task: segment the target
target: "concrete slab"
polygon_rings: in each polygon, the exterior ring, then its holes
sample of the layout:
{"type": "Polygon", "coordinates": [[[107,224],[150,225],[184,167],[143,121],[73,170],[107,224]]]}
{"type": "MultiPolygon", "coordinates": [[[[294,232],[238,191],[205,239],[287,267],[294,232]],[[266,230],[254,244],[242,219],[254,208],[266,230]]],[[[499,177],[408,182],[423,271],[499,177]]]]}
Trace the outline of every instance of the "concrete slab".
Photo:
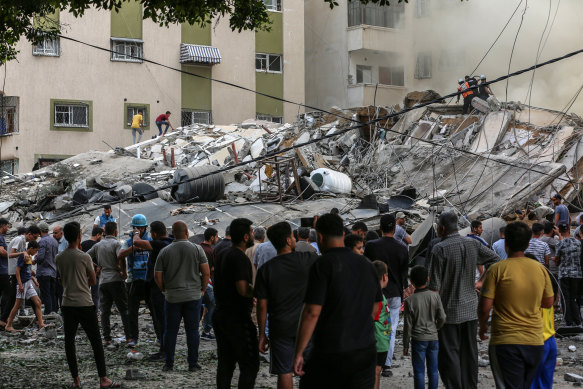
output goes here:
{"type": "Polygon", "coordinates": [[[507,111],[490,112],[485,118],[478,134],[474,140],[471,151],[479,153],[487,152],[495,147],[504,136],[507,130],[509,124],[512,118],[512,113],[507,111]]]}

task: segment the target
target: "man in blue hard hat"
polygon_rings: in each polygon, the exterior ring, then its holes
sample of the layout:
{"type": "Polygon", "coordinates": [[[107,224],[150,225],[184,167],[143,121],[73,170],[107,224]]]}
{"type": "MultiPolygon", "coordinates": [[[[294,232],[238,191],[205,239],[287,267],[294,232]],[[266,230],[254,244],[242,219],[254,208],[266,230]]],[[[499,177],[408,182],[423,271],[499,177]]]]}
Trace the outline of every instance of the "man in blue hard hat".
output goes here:
{"type": "Polygon", "coordinates": [[[148,223],[146,217],[142,214],[137,214],[132,217],[131,225],[133,230],[130,238],[126,241],[128,248],[120,250],[118,254],[118,259],[122,260],[127,259],[127,269],[129,276],[131,273],[131,280],[128,292],[128,308],[129,330],[130,337],[127,347],[134,347],[137,345],[139,336],[138,317],[138,313],[140,301],[146,299],[146,281],[148,260],[152,250],[151,239],[147,232],[148,223]]]}

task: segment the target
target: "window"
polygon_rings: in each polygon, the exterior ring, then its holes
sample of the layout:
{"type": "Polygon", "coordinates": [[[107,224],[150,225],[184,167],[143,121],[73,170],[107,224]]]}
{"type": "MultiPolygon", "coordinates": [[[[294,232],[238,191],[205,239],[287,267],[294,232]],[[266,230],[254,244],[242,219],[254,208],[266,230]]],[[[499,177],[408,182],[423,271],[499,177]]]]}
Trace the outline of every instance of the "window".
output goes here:
{"type": "Polygon", "coordinates": [[[416,3],[416,15],[418,18],[422,18],[430,15],[430,11],[429,7],[430,7],[429,0],[417,0],[416,3]]]}
{"type": "Polygon", "coordinates": [[[379,84],[391,85],[396,86],[404,86],[404,66],[391,66],[389,67],[379,67],[379,84]]]}
{"type": "Polygon", "coordinates": [[[348,26],[368,25],[391,28],[403,28],[404,16],[405,9],[403,4],[395,4],[384,6],[372,3],[364,4],[357,0],[354,0],[349,3],[348,10],[348,26]]]}
{"type": "Polygon", "coordinates": [[[114,61],[137,62],[142,62],[143,54],[143,41],[136,39],[115,38],[111,38],[111,60],[114,61]]]}
{"type": "Polygon", "coordinates": [[[18,106],[19,98],[14,96],[6,96],[4,97],[0,97],[0,135],[7,135],[19,132],[18,117],[18,106]]]}
{"type": "Polygon", "coordinates": [[[148,107],[144,105],[127,105],[126,108],[126,122],[128,127],[131,127],[133,116],[139,113],[139,111],[142,111],[143,121],[143,125],[144,127],[148,126],[148,107]]]}
{"type": "Polygon", "coordinates": [[[40,43],[33,46],[33,55],[38,56],[60,56],[60,41],[58,37],[53,39],[46,38],[40,43]]]}
{"type": "Polygon", "coordinates": [[[182,111],[182,115],[181,126],[188,126],[196,123],[203,124],[211,124],[211,118],[212,116],[210,111],[200,111],[184,109],[182,111]]]}
{"type": "Polygon", "coordinates": [[[457,50],[447,49],[442,49],[440,54],[439,61],[439,69],[442,70],[456,69],[463,68],[465,64],[466,53],[464,49],[457,50]]]}
{"type": "Polygon", "coordinates": [[[54,104],[54,127],[89,127],[89,109],[88,105],[82,104],[54,104]]]}
{"type": "Polygon", "coordinates": [[[282,73],[282,56],[275,54],[270,54],[256,53],[256,71],[261,71],[275,73],[282,73]]]}
{"type": "Polygon", "coordinates": [[[373,83],[372,74],[372,66],[358,65],[356,67],[356,75],[357,83],[373,83]]]}
{"type": "Polygon", "coordinates": [[[431,53],[419,53],[417,57],[417,61],[416,65],[415,76],[416,79],[430,79],[432,76],[432,57],[431,53]]]}
{"type": "Polygon", "coordinates": [[[11,175],[14,175],[18,173],[18,159],[8,159],[10,160],[6,160],[0,161],[0,176],[2,176],[7,173],[11,175]]]}
{"type": "Polygon", "coordinates": [[[269,121],[281,124],[283,123],[283,117],[274,116],[263,114],[257,114],[256,117],[257,120],[260,120],[269,121]]]}
{"type": "Polygon", "coordinates": [[[272,11],[280,11],[282,10],[281,5],[281,0],[263,0],[264,3],[267,10],[272,11]]]}

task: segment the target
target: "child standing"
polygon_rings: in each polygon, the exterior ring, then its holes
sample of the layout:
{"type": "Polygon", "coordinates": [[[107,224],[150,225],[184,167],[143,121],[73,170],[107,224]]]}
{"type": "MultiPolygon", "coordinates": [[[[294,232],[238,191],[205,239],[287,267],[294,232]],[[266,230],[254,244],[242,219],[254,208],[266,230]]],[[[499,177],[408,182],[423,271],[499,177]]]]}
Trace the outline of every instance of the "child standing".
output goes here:
{"type": "MultiPolygon", "coordinates": [[[[374,321],[375,323],[375,331],[377,355],[377,360],[375,374],[375,389],[379,389],[380,385],[380,377],[383,365],[385,364],[389,348],[392,328],[390,314],[390,310],[385,296],[383,294],[383,301],[378,303],[375,313],[374,321]]],[[[388,269],[385,263],[377,260],[373,262],[373,264],[377,273],[381,288],[384,289],[388,283],[388,269]]]]}
{"type": "Polygon", "coordinates": [[[429,389],[437,389],[439,380],[438,367],[438,356],[439,344],[437,331],[445,324],[446,316],[439,295],[425,288],[429,279],[427,269],[422,266],[414,266],[410,273],[410,279],[416,291],[404,301],[404,316],[403,355],[408,355],[409,343],[411,343],[412,355],[412,362],[414,373],[414,389],[425,389],[425,361],[427,365],[429,383],[429,389]]]}
{"type": "Polygon", "coordinates": [[[5,329],[5,331],[12,332],[16,331],[12,325],[16,315],[26,299],[30,299],[32,301],[38,324],[39,329],[45,327],[42,316],[41,306],[41,302],[34,287],[39,285],[32,271],[32,257],[38,252],[39,246],[38,242],[33,240],[28,243],[26,253],[29,255],[25,258],[25,254],[19,255],[15,274],[17,281],[16,299],[15,304],[10,313],[5,329]]]}

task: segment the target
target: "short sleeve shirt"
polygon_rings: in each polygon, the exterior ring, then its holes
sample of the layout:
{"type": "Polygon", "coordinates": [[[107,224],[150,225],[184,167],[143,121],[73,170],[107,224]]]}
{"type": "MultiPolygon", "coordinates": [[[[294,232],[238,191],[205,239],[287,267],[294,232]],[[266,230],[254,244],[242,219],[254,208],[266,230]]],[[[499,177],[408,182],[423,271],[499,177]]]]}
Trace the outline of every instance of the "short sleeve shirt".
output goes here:
{"type": "Polygon", "coordinates": [[[545,256],[550,256],[551,252],[548,244],[536,238],[531,238],[529,244],[528,248],[524,251],[525,254],[529,253],[535,256],[540,263],[544,265],[545,263],[545,256]]]}
{"type": "Polygon", "coordinates": [[[398,225],[396,225],[395,230],[394,237],[397,242],[406,247],[408,247],[408,245],[405,241],[407,234],[405,230],[405,229],[398,225]]]}
{"type": "Polygon", "coordinates": [[[245,253],[234,247],[222,250],[215,260],[214,284],[213,285],[216,303],[216,312],[226,311],[230,313],[230,320],[237,321],[248,320],[251,314],[253,298],[241,296],[237,291],[236,286],[236,281],[241,281],[252,282],[252,271],[251,264],[245,253]]]}
{"type": "Polygon", "coordinates": [[[17,260],[17,266],[19,269],[21,281],[23,284],[28,281],[32,279],[32,260],[29,256],[28,259],[25,259],[24,255],[20,255],[17,260]]]}
{"type": "Polygon", "coordinates": [[[141,124],[143,121],[143,116],[139,114],[137,114],[133,116],[132,121],[131,128],[140,128],[141,124]]]}
{"type": "MultiPolygon", "coordinates": [[[[26,249],[26,239],[24,235],[19,235],[13,239],[8,245],[8,250],[9,255],[13,248],[18,252],[24,252],[26,249]]],[[[17,258],[8,258],[8,274],[14,275],[16,271],[17,262],[17,258]]]]}
{"type": "Polygon", "coordinates": [[[583,275],[581,265],[581,244],[577,239],[570,237],[571,238],[566,238],[557,243],[556,249],[557,255],[560,259],[559,270],[559,278],[583,278],[583,275]]]}
{"type": "Polygon", "coordinates": [[[569,213],[568,208],[563,204],[559,204],[555,209],[555,219],[557,214],[558,216],[559,214],[559,218],[558,222],[561,223],[561,222],[568,223],[569,221],[569,213]]]}
{"type": "Polygon", "coordinates": [[[543,345],[543,323],[541,313],[541,299],[554,296],[551,282],[547,270],[538,262],[526,257],[520,258],[511,258],[492,265],[487,271],[482,288],[481,296],[495,300],[492,318],[491,338],[490,345],[506,344],[529,345],[543,345]]]}
{"type": "MultiPolygon", "coordinates": [[[[8,258],[9,257],[0,255],[0,275],[4,275],[8,274],[8,258]]],[[[3,249],[7,250],[7,246],[4,235],[0,233],[0,247],[5,248],[3,249]]]]}
{"type": "Polygon", "coordinates": [[[56,258],[57,268],[60,274],[63,287],[63,306],[78,307],[94,306],[88,280],[89,273],[93,272],[93,263],[90,256],[80,250],[71,248],[59,253],[56,258]]]}
{"type": "Polygon", "coordinates": [[[321,305],[322,309],[312,339],[315,352],[324,353],[336,353],[349,352],[374,347],[376,343],[372,313],[374,304],[382,301],[382,294],[378,277],[371,262],[364,257],[353,253],[350,249],[342,247],[328,250],[316,260],[310,270],[306,295],[304,301],[308,304],[321,305]]]}
{"type": "Polygon", "coordinates": [[[156,119],[156,122],[167,121],[168,121],[169,118],[168,115],[164,114],[160,114],[156,119]]]}

